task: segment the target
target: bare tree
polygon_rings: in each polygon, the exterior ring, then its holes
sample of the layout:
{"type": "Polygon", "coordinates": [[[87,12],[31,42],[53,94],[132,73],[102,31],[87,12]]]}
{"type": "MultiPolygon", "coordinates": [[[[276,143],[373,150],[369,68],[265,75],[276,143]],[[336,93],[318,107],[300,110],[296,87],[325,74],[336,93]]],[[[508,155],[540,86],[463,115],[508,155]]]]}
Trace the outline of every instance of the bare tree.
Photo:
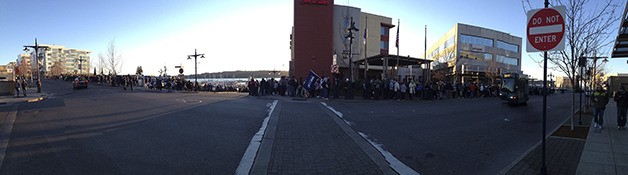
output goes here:
{"type": "Polygon", "coordinates": [[[164,65],[163,74],[164,77],[167,76],[167,67],[165,66],[164,65]]]}
{"type": "Polygon", "coordinates": [[[65,66],[63,62],[60,60],[56,60],[58,61],[54,61],[52,66],[51,67],[50,74],[54,76],[62,75],[66,70],[65,71],[65,66]]]}
{"type": "MultiPolygon", "coordinates": [[[[594,53],[601,54],[613,41],[608,39],[614,34],[615,26],[614,24],[619,20],[619,16],[616,10],[619,5],[613,0],[607,0],[604,3],[596,1],[592,2],[597,4],[590,4],[591,0],[554,0],[552,4],[566,6],[565,27],[565,31],[566,49],[562,51],[558,51],[548,52],[548,61],[552,63],[552,69],[561,71],[566,74],[572,84],[575,84],[578,57],[591,55],[594,53]],[[593,6],[601,8],[591,9],[584,8],[593,6]]],[[[529,0],[524,0],[524,9],[526,12],[526,5],[531,8],[529,0]]]]}
{"type": "Polygon", "coordinates": [[[106,60],[103,54],[101,53],[99,53],[98,56],[98,69],[100,69],[101,74],[104,74],[105,70],[109,71],[107,67],[108,67],[106,63],[106,60]]]}
{"type": "Polygon", "coordinates": [[[123,64],[123,60],[121,55],[117,49],[115,43],[115,39],[112,39],[109,43],[107,47],[106,57],[105,62],[105,67],[114,75],[116,75],[121,72],[122,64],[123,64]]]}
{"type": "Polygon", "coordinates": [[[143,71],[142,66],[138,66],[136,69],[136,75],[143,75],[143,71]]]}
{"type": "MultiPolygon", "coordinates": [[[[501,61],[496,59],[498,59],[499,58],[495,58],[488,61],[487,71],[486,69],[485,73],[485,77],[489,79],[490,81],[490,85],[494,84],[496,78],[501,76],[500,73],[499,68],[501,67],[500,64],[501,61]]],[[[485,61],[487,61],[486,59],[485,61]]]]}
{"type": "Polygon", "coordinates": [[[456,56],[456,48],[454,45],[453,47],[449,47],[445,48],[443,52],[441,54],[433,56],[436,58],[434,64],[434,70],[432,73],[432,78],[433,78],[439,81],[443,81],[446,79],[447,75],[452,73],[453,66],[456,65],[454,61],[456,56]]]}
{"type": "Polygon", "coordinates": [[[31,72],[30,67],[27,63],[28,63],[26,59],[22,59],[19,64],[18,67],[19,72],[18,76],[19,75],[22,77],[26,77],[30,75],[29,73],[31,72]]]}
{"type": "MultiPolygon", "coordinates": [[[[576,85],[576,76],[578,68],[578,58],[581,56],[598,56],[592,54],[603,54],[605,49],[613,42],[610,38],[615,32],[615,23],[621,18],[616,9],[620,6],[613,0],[597,0],[593,1],[589,0],[552,0],[551,5],[562,5],[566,6],[565,27],[565,50],[548,52],[548,61],[552,63],[552,69],[561,71],[566,74],[572,85],[576,85]]],[[[522,0],[524,11],[527,11],[532,8],[531,3],[527,0],[522,0]]],[[[575,92],[572,96],[572,111],[575,111],[575,92]]],[[[573,117],[572,119],[572,131],[573,129],[573,117]]],[[[574,90],[578,87],[573,86],[574,90]]]]}

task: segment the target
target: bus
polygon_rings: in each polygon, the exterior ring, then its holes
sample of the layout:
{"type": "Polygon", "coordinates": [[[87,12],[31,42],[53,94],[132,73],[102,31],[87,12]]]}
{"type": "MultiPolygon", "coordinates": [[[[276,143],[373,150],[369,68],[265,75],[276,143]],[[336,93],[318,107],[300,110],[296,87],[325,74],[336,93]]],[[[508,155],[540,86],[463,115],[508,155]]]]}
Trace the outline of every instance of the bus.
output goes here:
{"type": "Polygon", "coordinates": [[[516,73],[506,73],[502,75],[500,94],[499,94],[501,99],[512,105],[521,104],[526,104],[529,99],[528,94],[528,83],[527,79],[516,73]]]}

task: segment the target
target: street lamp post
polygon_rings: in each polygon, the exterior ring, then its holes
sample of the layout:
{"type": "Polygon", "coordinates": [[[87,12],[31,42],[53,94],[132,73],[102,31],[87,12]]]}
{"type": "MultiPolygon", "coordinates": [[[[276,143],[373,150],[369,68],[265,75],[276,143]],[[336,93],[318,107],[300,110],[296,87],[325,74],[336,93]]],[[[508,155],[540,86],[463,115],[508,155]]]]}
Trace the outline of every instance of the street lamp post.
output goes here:
{"type": "Polygon", "coordinates": [[[37,64],[37,93],[41,93],[42,84],[41,81],[41,75],[39,59],[40,57],[38,51],[41,48],[47,49],[50,47],[46,46],[42,46],[38,45],[37,39],[35,37],[35,45],[33,46],[22,46],[24,47],[24,51],[26,52],[30,49],[27,48],[33,48],[35,52],[35,57],[37,64]]]}
{"type": "Polygon", "coordinates": [[[204,58],[205,58],[204,54],[201,54],[197,53],[197,49],[195,49],[195,53],[192,55],[188,55],[187,59],[189,60],[193,58],[192,57],[194,58],[195,68],[195,82],[194,89],[195,91],[199,88],[197,88],[198,84],[197,77],[197,57],[204,58]]]}
{"type": "Polygon", "coordinates": [[[79,68],[79,74],[82,74],[82,62],[86,60],[84,59],[83,58],[79,56],[79,59],[76,60],[79,61],[78,70],[79,68]]]}
{"type": "Polygon", "coordinates": [[[348,38],[350,43],[349,46],[349,78],[350,78],[348,86],[348,90],[347,94],[346,99],[353,99],[353,81],[354,81],[353,77],[353,73],[352,64],[353,66],[352,57],[352,44],[354,36],[353,35],[354,30],[356,32],[360,30],[355,27],[355,22],[353,21],[353,17],[351,17],[350,22],[350,28],[346,29],[348,30],[348,35],[344,38],[348,38]]]}

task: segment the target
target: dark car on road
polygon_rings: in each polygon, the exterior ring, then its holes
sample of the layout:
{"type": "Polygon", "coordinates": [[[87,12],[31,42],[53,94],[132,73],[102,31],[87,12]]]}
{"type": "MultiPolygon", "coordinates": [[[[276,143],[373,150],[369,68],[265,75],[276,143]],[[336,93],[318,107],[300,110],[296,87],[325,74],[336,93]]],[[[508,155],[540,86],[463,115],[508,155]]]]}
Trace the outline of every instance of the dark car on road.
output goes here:
{"type": "Polygon", "coordinates": [[[84,76],[80,76],[76,78],[75,78],[73,82],[73,85],[74,89],[85,88],[89,87],[88,86],[88,81],[84,76]]]}

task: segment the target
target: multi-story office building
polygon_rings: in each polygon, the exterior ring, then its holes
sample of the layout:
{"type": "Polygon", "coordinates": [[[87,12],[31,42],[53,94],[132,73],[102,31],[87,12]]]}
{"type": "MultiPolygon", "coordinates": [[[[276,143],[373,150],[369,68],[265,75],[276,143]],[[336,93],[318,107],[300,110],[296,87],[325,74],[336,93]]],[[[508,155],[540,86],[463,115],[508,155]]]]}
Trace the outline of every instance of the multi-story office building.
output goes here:
{"type": "MultiPolygon", "coordinates": [[[[294,5],[295,9],[294,14],[294,26],[292,30],[290,46],[292,58],[290,62],[290,75],[305,78],[308,74],[309,70],[312,70],[321,76],[331,74],[331,65],[338,65],[341,76],[347,76],[349,71],[349,50],[351,49],[352,61],[355,61],[378,55],[388,55],[389,45],[389,30],[395,26],[391,24],[392,19],[388,17],[362,12],[360,8],[338,5],[333,5],[333,0],[320,1],[311,1],[295,0],[294,5]],[[353,33],[353,44],[347,37],[347,30],[351,25],[351,17],[356,25],[354,26],[360,30],[353,33]]],[[[357,78],[360,73],[359,69],[364,70],[365,65],[358,65],[354,63],[354,77],[357,78]]],[[[368,69],[378,69],[376,65],[368,69]]]]}
{"type": "Polygon", "coordinates": [[[557,76],[556,79],[555,85],[553,86],[563,89],[569,89],[573,88],[573,87],[569,78],[570,77],[562,76],[557,76]]]}
{"type": "MultiPolygon", "coordinates": [[[[40,54],[40,61],[42,65],[41,69],[44,73],[48,74],[56,62],[60,62],[64,66],[65,74],[88,74],[90,69],[90,52],[85,50],[80,50],[57,45],[41,45],[49,47],[46,49],[41,49],[37,52],[40,54]]],[[[35,61],[34,52],[31,52],[31,58],[33,62],[35,61]]],[[[35,70],[37,65],[31,63],[31,65],[35,70]]]]}
{"type": "Polygon", "coordinates": [[[23,64],[25,62],[28,67],[31,67],[31,55],[29,54],[19,54],[17,57],[17,61],[16,63],[18,66],[23,64]]]}
{"type": "Polygon", "coordinates": [[[444,75],[442,80],[453,82],[470,82],[493,83],[498,79],[502,73],[521,73],[521,48],[522,38],[495,30],[458,23],[436,42],[427,52],[429,59],[434,61],[432,69],[436,72],[440,72],[444,75]]]}

